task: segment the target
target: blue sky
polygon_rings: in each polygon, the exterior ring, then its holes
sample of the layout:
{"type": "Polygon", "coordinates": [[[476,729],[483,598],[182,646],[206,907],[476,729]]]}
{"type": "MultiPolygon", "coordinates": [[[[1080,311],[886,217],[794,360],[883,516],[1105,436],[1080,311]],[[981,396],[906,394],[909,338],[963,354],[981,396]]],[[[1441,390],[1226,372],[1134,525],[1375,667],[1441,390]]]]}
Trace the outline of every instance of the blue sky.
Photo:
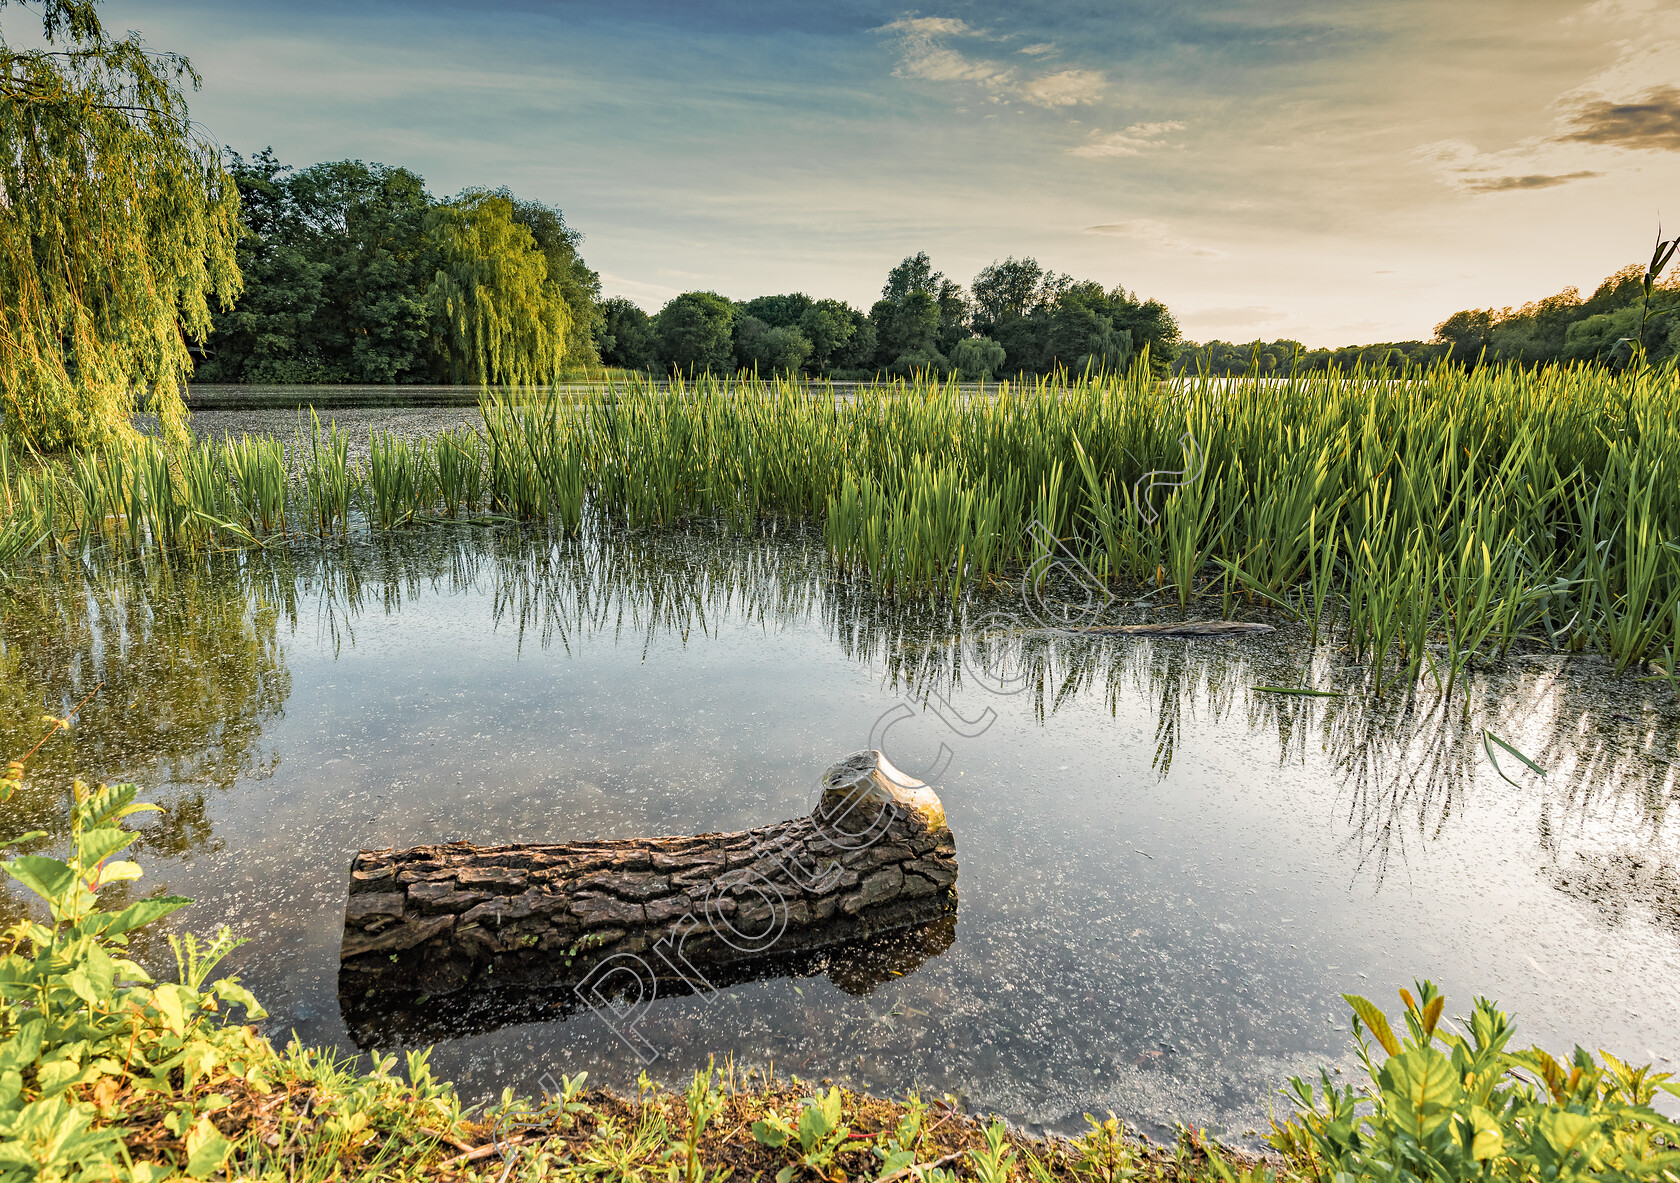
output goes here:
{"type": "Polygon", "coordinates": [[[710,288],[738,298],[797,289],[869,306],[892,263],[919,249],[957,280],[1010,253],[1166,300],[1193,340],[1291,336],[1314,346],[1421,336],[1459,307],[1516,304],[1600,277],[1647,254],[1660,210],[1680,225],[1680,6],[1648,0],[1347,0],[1290,2],[1057,0],[1037,3],[678,3],[214,3],[112,0],[106,22],[190,56],[206,80],[193,111],[210,135],[247,154],[269,144],[290,164],[351,157],[410,166],[439,194],[497,184],[562,207],[609,292],[655,308],[681,289],[710,288]]]}

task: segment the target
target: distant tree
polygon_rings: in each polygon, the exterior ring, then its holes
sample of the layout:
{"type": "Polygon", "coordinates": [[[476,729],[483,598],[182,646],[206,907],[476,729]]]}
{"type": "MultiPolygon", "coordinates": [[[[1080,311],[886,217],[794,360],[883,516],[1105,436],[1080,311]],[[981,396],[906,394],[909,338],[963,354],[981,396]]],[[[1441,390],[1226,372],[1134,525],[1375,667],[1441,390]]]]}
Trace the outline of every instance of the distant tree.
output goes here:
{"type": "Polygon", "coordinates": [[[1495,315],[1492,309],[1462,311],[1454,314],[1435,327],[1434,339],[1450,347],[1453,359],[1463,364],[1475,364],[1481,357],[1484,350],[1491,342],[1495,315]]]}
{"type": "Polygon", "coordinates": [[[754,358],[758,372],[767,376],[772,373],[794,375],[802,371],[812,352],[812,343],[796,326],[767,327],[762,340],[760,353],[754,358]]]}
{"type": "Polygon", "coordinates": [[[440,265],[436,242],[427,238],[427,218],[435,206],[420,177],[407,169],[351,160],[311,166],[289,179],[293,240],[305,243],[311,257],[324,264],[323,307],[311,323],[314,352],[331,359],[338,372],[331,380],[381,383],[426,380],[436,369],[433,310],[426,295],[440,265]]]}
{"type": "Polygon", "coordinates": [[[874,368],[874,361],[878,352],[878,334],[876,326],[870,316],[860,311],[847,307],[846,311],[852,320],[853,331],[849,339],[833,359],[832,368],[846,370],[856,373],[866,372],[874,368]]]}
{"type": "Polygon", "coordinates": [[[688,292],[675,297],[654,318],[658,361],[668,369],[684,373],[697,372],[730,373],[734,368],[734,344],[732,331],[735,309],[730,301],[714,292],[688,292]]]}
{"type": "Polygon", "coordinates": [[[821,300],[810,304],[802,313],[798,322],[799,329],[811,343],[810,367],[821,374],[839,366],[847,354],[847,348],[858,331],[858,316],[847,304],[834,300],[821,300]]]}
{"type": "Polygon", "coordinates": [[[557,284],[568,306],[573,329],[568,339],[567,365],[597,365],[601,360],[595,346],[595,337],[603,316],[600,306],[601,283],[598,273],[585,264],[579,250],[584,236],[567,225],[560,209],[535,200],[521,200],[505,188],[496,191],[512,201],[515,220],[529,230],[548,263],[549,278],[557,284]]]}
{"type": "Polygon", "coordinates": [[[285,166],[279,163],[271,149],[264,149],[247,161],[237,153],[228,152],[229,170],[240,191],[243,231],[236,256],[245,282],[244,293],[234,306],[213,315],[213,331],[207,343],[207,359],[197,366],[194,377],[209,382],[294,382],[327,381],[339,376],[322,356],[314,337],[317,316],[325,321],[326,279],[333,267],[302,241],[285,166]]]}
{"type": "Polygon", "coordinates": [[[456,382],[539,384],[555,381],[563,368],[571,325],[570,309],[558,282],[549,278],[547,260],[529,230],[515,221],[512,200],[498,193],[468,190],[456,199],[433,209],[426,217],[426,233],[438,260],[438,270],[427,295],[449,343],[449,376],[456,382]]]}
{"type": "Polygon", "coordinates": [[[960,341],[972,335],[970,322],[972,307],[961,285],[951,280],[942,280],[935,295],[940,315],[937,348],[948,355],[950,350],[960,341]]]}
{"type": "Polygon", "coordinates": [[[418,176],[404,169],[355,161],[326,162],[295,173],[266,149],[248,160],[230,151],[229,170],[240,188],[246,233],[239,244],[239,262],[247,278],[245,294],[231,310],[216,316],[207,359],[194,374],[199,381],[252,382],[420,382],[440,377],[448,361],[439,351],[443,340],[425,295],[439,264],[424,228],[433,203],[418,176]]]}
{"type": "Polygon", "coordinates": [[[812,306],[813,302],[810,297],[801,292],[784,295],[761,296],[749,302],[743,307],[746,313],[759,319],[772,328],[783,328],[797,326],[806,310],[812,306]]]}
{"type": "Polygon", "coordinates": [[[915,255],[907,257],[889,271],[887,280],[882,289],[882,299],[898,303],[913,294],[923,294],[938,299],[944,275],[933,270],[930,257],[924,252],[919,252],[915,255]]]}
{"type": "Polygon", "coordinates": [[[986,337],[969,337],[958,341],[949,355],[951,364],[962,381],[982,381],[991,379],[1004,363],[1006,355],[1002,346],[986,337]]]}
{"type": "Polygon", "coordinates": [[[597,341],[598,352],[601,359],[607,365],[637,370],[651,369],[657,361],[657,344],[652,319],[638,306],[628,299],[614,297],[601,303],[601,327],[597,341]]]}
{"type": "Polygon", "coordinates": [[[875,325],[877,336],[876,362],[879,368],[906,375],[921,370],[947,368],[948,362],[937,350],[940,322],[940,307],[935,297],[923,291],[912,291],[901,300],[881,299],[871,308],[870,319],[875,325]]]}
{"type": "Polygon", "coordinates": [[[982,269],[970,286],[974,305],[973,318],[974,328],[980,332],[989,332],[999,325],[1049,308],[1060,294],[1072,283],[1071,278],[1045,269],[1034,258],[1017,259],[1010,257],[1001,262],[995,262],[982,269]]]}
{"type": "Polygon", "coordinates": [[[185,410],[178,391],[192,370],[186,339],[201,341],[211,333],[211,298],[227,306],[242,289],[235,258],[239,196],[214,147],[193,129],[182,88],[199,86],[199,77],[183,56],[149,52],[135,34],[118,39],[106,34],[92,0],[42,0],[43,46],[18,49],[0,39],[0,403],[7,432],[45,450],[95,444],[126,434],[137,394],[146,391],[167,432],[183,435],[185,410]]]}
{"type": "Polygon", "coordinates": [[[1109,293],[1108,301],[1115,329],[1129,334],[1132,350],[1148,349],[1150,371],[1156,377],[1165,377],[1169,372],[1180,348],[1181,334],[1177,321],[1163,303],[1153,299],[1141,301],[1118,286],[1109,293]]]}

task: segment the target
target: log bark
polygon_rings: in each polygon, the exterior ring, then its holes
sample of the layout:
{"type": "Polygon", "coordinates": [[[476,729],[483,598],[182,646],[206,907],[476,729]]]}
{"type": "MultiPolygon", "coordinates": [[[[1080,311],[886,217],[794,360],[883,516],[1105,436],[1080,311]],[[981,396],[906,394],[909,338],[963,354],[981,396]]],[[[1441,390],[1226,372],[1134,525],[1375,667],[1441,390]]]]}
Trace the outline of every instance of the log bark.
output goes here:
{"type": "Polygon", "coordinates": [[[825,772],[822,795],[811,815],[741,832],[607,841],[481,846],[464,843],[359,852],[352,864],[341,954],[340,1000],[352,1002],[388,992],[446,994],[477,985],[549,987],[584,981],[602,963],[632,954],[664,983],[710,982],[706,974],[858,941],[877,933],[927,924],[957,907],[955,845],[939,797],[926,785],[894,768],[880,752],[850,755],[825,772]]]}

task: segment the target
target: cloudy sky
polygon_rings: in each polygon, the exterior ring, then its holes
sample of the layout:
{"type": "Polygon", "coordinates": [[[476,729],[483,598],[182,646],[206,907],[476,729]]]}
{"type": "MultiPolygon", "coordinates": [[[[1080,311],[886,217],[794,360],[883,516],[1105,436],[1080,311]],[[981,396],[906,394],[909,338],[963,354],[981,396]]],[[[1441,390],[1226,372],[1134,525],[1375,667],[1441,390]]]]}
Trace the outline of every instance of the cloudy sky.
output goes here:
{"type": "Polygon", "coordinates": [[[959,0],[906,9],[886,0],[498,0],[477,4],[429,2],[109,0],[106,21],[190,56],[205,78],[193,112],[212,137],[247,154],[270,144],[290,164],[351,157],[412,167],[436,194],[497,184],[562,207],[609,293],[655,308],[678,291],[705,287],[738,298],[795,289],[869,306],[893,262],[920,249],[965,284],[986,263],[1011,254],[1166,300],[1192,340],[1293,337],[1315,346],[1419,337],[1460,307],[1514,304],[1597,279],[1648,254],[1660,214],[1680,230],[1680,6],[1669,0],[1047,0],[959,0]]]}

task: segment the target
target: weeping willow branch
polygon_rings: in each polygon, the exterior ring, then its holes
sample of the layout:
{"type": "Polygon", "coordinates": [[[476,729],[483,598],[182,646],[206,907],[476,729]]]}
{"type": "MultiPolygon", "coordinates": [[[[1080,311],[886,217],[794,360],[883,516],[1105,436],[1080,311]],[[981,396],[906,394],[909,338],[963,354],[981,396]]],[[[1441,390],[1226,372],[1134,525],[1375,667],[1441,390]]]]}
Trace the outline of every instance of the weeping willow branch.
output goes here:
{"type": "Polygon", "coordinates": [[[555,381],[561,370],[572,317],[561,284],[549,276],[547,261],[529,230],[515,221],[512,201],[502,194],[471,190],[427,214],[427,235],[441,262],[428,296],[448,335],[452,381],[482,384],[540,385],[555,381]]]}
{"type": "Polygon", "coordinates": [[[47,0],[40,14],[47,43],[68,48],[15,51],[0,37],[0,406],[8,433],[44,451],[96,444],[127,432],[137,398],[147,395],[167,430],[179,434],[185,422],[180,387],[192,370],[186,343],[209,335],[211,297],[228,308],[242,287],[233,252],[238,232],[238,195],[214,148],[191,128],[183,89],[201,81],[184,57],[148,52],[135,36],[114,40],[99,23],[94,0],[47,0]]]}

